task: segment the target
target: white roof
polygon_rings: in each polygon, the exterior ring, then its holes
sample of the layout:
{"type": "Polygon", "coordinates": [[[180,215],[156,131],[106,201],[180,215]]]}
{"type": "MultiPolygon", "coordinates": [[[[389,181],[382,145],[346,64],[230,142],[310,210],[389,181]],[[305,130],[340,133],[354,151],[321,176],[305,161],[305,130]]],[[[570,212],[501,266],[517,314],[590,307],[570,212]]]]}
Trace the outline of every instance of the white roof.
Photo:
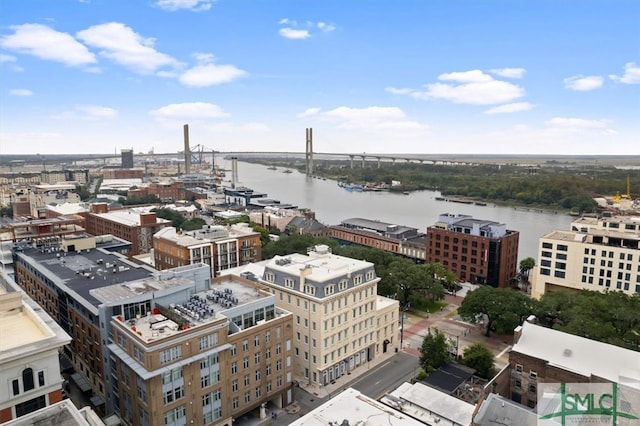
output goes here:
{"type": "Polygon", "coordinates": [[[526,321],[522,326],[521,335],[517,343],[513,346],[512,351],[547,361],[549,365],[556,366],[588,377],[595,376],[614,382],[640,388],[640,352],[635,351],[558,331],[553,329],[540,326],[526,321]]]}
{"type": "Polygon", "coordinates": [[[444,424],[462,425],[466,426],[471,424],[473,413],[476,406],[435,389],[421,383],[404,383],[388,395],[383,397],[381,401],[385,402],[392,406],[396,406],[427,424],[437,424],[444,420],[444,424]]]}
{"type": "Polygon", "coordinates": [[[318,426],[339,425],[346,419],[349,425],[382,425],[405,426],[424,426],[424,423],[418,421],[401,412],[364,395],[352,388],[348,388],[322,405],[290,424],[292,426],[318,426]]]}
{"type": "MultiPolygon", "coordinates": [[[[96,215],[107,218],[108,220],[122,224],[126,226],[140,226],[140,214],[150,213],[156,206],[147,206],[145,207],[139,207],[122,210],[116,210],[105,213],[100,213],[96,215]]],[[[161,218],[156,218],[156,223],[170,223],[171,221],[161,218]]]]}

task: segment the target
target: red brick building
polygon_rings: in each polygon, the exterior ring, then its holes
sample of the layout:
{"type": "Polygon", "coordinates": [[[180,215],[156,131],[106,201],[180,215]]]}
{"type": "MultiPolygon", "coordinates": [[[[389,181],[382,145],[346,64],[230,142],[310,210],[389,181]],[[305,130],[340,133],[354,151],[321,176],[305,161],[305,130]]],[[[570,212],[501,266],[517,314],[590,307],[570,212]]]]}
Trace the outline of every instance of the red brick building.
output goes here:
{"type": "Polygon", "coordinates": [[[463,215],[442,214],[437,223],[427,228],[426,247],[426,263],[440,263],[449,271],[454,272],[460,281],[491,285],[497,287],[510,287],[518,271],[518,254],[519,232],[507,229],[506,225],[487,220],[475,219],[471,216],[463,215]]]}
{"type": "Polygon", "coordinates": [[[103,235],[110,234],[128,241],[132,243],[130,255],[133,256],[143,253],[148,253],[153,246],[153,235],[158,231],[163,228],[171,225],[171,221],[157,217],[155,212],[150,211],[155,207],[149,207],[135,208],[113,211],[109,212],[106,203],[96,203],[91,206],[91,210],[86,219],[86,231],[93,235],[103,235]]]}

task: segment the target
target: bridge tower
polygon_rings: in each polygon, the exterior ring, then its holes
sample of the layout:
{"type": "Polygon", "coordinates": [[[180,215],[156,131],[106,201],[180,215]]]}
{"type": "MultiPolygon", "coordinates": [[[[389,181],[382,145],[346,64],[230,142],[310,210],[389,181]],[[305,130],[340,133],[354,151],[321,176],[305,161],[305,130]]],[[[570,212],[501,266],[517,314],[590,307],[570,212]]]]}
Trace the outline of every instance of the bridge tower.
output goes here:
{"type": "Polygon", "coordinates": [[[312,132],[312,128],[306,128],[306,150],[305,154],[306,164],[306,175],[311,177],[314,173],[313,149],[312,132]]]}

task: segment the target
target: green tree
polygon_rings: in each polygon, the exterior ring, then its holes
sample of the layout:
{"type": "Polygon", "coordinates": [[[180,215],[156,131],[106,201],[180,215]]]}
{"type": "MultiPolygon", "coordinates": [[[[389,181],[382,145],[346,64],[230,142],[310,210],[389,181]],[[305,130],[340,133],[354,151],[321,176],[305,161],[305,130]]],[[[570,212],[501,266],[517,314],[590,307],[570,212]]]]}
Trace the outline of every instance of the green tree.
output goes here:
{"type": "Polygon", "coordinates": [[[252,223],[251,226],[253,231],[258,232],[260,233],[261,247],[265,247],[271,240],[269,234],[270,234],[268,229],[255,223],[252,223]]]}
{"type": "Polygon", "coordinates": [[[500,334],[509,334],[513,333],[514,328],[521,324],[525,318],[534,312],[537,301],[528,297],[520,292],[505,288],[496,288],[488,286],[482,286],[468,293],[462,302],[458,310],[459,315],[465,320],[473,322],[484,321],[486,326],[486,336],[490,336],[490,331],[495,331],[500,334]]]}
{"type": "Polygon", "coordinates": [[[451,346],[449,340],[445,334],[436,329],[430,331],[424,338],[420,351],[421,354],[419,362],[424,371],[429,373],[447,363],[451,361],[451,346]]]}
{"type": "Polygon", "coordinates": [[[180,228],[181,229],[187,231],[193,230],[202,229],[203,226],[206,225],[206,221],[200,218],[195,218],[187,220],[186,220],[181,223],[180,228]]]}
{"type": "Polygon", "coordinates": [[[535,259],[531,257],[527,257],[521,261],[519,265],[521,274],[521,280],[526,282],[527,284],[529,281],[529,275],[531,270],[535,267],[536,263],[535,259]]]}
{"type": "Polygon", "coordinates": [[[157,217],[168,220],[172,221],[172,226],[177,229],[181,229],[181,226],[186,219],[179,213],[171,209],[163,208],[157,208],[153,210],[156,214],[157,217]]]}
{"type": "Polygon", "coordinates": [[[486,379],[490,379],[495,375],[494,360],[494,356],[488,348],[481,343],[476,343],[464,349],[461,363],[476,370],[476,374],[481,377],[486,379]]]}
{"type": "Polygon", "coordinates": [[[560,291],[545,293],[541,298],[536,310],[536,315],[541,325],[549,327],[572,334],[637,351],[640,351],[640,294],[629,295],[622,292],[600,292],[583,290],[578,292],[574,291],[560,291]]]}

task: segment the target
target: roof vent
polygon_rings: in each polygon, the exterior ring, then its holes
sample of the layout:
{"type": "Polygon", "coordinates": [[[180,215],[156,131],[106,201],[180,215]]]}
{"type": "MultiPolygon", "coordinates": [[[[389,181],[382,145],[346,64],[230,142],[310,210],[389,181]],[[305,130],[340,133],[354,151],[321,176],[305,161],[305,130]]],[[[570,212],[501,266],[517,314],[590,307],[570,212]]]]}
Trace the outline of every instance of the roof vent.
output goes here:
{"type": "Polygon", "coordinates": [[[572,350],[567,348],[567,349],[564,350],[563,353],[564,356],[569,357],[572,355],[572,350]]]}

